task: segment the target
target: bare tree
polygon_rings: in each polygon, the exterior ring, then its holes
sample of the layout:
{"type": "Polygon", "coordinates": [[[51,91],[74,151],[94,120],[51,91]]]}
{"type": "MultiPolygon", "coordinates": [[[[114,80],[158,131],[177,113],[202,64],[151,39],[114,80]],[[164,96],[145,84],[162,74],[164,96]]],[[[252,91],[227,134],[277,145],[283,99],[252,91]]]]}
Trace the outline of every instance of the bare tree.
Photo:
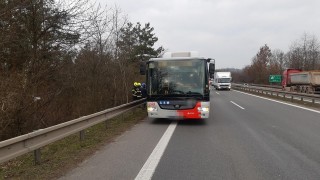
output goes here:
{"type": "Polygon", "coordinates": [[[269,73],[272,74],[282,74],[282,73],[285,68],[285,53],[279,49],[276,49],[272,51],[272,54],[270,58],[269,73]]]}
{"type": "Polygon", "coordinates": [[[127,39],[123,36],[123,30],[128,24],[127,17],[121,13],[120,9],[116,6],[112,8],[97,6],[86,0],[65,1],[61,0],[14,0],[10,1],[0,1],[0,128],[0,140],[5,139],[59,123],[130,101],[130,89],[129,84],[136,80],[145,78],[137,74],[138,70],[137,62],[139,60],[136,55],[147,51],[153,52],[153,44],[159,39],[152,33],[153,29],[149,24],[143,28],[137,25],[134,30],[129,28],[128,33],[135,35],[127,39]],[[122,47],[130,47],[129,50],[122,47]]]}
{"type": "Polygon", "coordinates": [[[310,70],[319,69],[320,59],[320,54],[319,56],[320,50],[320,44],[317,38],[313,35],[309,35],[305,33],[300,39],[301,40],[296,40],[290,47],[290,49],[286,56],[287,56],[287,58],[286,63],[288,67],[300,69],[305,70],[310,70]]]}
{"type": "MultiPolygon", "coordinates": [[[[114,39],[115,45],[114,56],[117,63],[119,67],[122,79],[123,86],[123,90],[125,94],[125,102],[129,103],[129,93],[128,95],[129,90],[127,78],[126,65],[126,64],[123,58],[120,58],[119,53],[119,45],[118,47],[119,42],[119,38],[121,29],[126,25],[128,21],[126,17],[122,18],[118,15],[122,14],[119,8],[115,6],[115,12],[113,18],[113,22],[115,30],[114,31],[114,39]]],[[[114,86],[116,86],[116,79],[114,76],[114,86]]],[[[116,93],[114,98],[116,99],[116,93]]]]}
{"type": "Polygon", "coordinates": [[[256,83],[267,83],[268,75],[273,74],[280,74],[287,68],[292,68],[304,70],[320,70],[320,43],[316,36],[305,33],[301,38],[295,41],[291,44],[287,53],[277,49],[271,52],[270,48],[266,45],[260,48],[260,51],[254,56],[252,60],[251,65],[247,66],[243,69],[243,75],[247,82],[256,83]]]}
{"type": "Polygon", "coordinates": [[[1,69],[0,73],[1,79],[4,84],[11,84],[5,88],[1,88],[3,111],[2,111],[4,119],[1,119],[2,123],[9,124],[1,133],[1,138],[25,133],[31,130],[47,126],[50,124],[46,116],[45,110],[52,104],[56,96],[61,92],[62,88],[55,78],[59,72],[65,61],[70,60],[69,56],[79,39],[80,35],[76,28],[76,23],[75,18],[80,13],[82,5],[87,1],[79,0],[75,2],[73,7],[69,5],[68,9],[62,9],[55,1],[47,0],[33,0],[19,1],[1,1],[1,17],[0,38],[5,40],[0,45],[0,65],[1,69]],[[13,99],[12,93],[15,95],[13,99]]]}

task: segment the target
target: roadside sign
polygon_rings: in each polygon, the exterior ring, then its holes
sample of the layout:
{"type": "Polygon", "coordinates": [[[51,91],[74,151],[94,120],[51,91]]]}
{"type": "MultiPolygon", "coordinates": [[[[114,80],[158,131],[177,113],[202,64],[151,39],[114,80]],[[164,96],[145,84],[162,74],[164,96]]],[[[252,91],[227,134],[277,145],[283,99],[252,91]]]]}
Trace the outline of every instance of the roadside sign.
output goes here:
{"type": "Polygon", "coordinates": [[[280,83],[281,81],[281,75],[270,75],[269,78],[269,82],[272,83],[280,83]]]}

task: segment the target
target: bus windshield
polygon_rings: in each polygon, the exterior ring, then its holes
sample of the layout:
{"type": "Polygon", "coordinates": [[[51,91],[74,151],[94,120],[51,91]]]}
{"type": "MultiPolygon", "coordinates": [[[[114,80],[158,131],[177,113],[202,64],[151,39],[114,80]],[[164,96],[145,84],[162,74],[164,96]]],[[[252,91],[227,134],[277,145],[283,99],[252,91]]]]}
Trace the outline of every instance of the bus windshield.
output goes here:
{"type": "Polygon", "coordinates": [[[148,87],[150,95],[170,95],[181,96],[200,95],[204,95],[206,72],[206,61],[196,59],[194,60],[165,60],[153,61],[149,62],[148,67],[148,75],[149,87],[148,87]]]}

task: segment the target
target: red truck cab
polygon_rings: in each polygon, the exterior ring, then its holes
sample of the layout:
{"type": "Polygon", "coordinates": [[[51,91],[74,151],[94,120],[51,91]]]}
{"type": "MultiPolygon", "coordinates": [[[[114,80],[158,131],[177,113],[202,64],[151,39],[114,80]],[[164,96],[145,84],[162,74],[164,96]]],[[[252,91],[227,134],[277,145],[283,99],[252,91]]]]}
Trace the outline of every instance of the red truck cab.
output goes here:
{"type": "Polygon", "coordinates": [[[288,75],[295,73],[302,72],[301,70],[297,69],[288,69],[284,71],[282,77],[282,84],[281,82],[283,90],[285,90],[286,87],[290,87],[291,81],[290,76],[288,75]]]}

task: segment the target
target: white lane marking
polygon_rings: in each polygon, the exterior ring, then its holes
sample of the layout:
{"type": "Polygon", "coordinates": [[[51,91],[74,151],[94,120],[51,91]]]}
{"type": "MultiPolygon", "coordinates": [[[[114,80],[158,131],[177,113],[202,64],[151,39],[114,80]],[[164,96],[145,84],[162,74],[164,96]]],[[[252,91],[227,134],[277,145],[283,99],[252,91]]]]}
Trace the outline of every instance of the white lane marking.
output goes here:
{"type": "Polygon", "coordinates": [[[135,180],[147,180],[151,179],[160,160],[174,132],[177,125],[177,121],[173,121],[169,126],[152,152],[140,171],[136,177],[135,180]]]}
{"type": "Polygon", "coordinates": [[[237,104],[232,101],[230,101],[231,103],[235,105],[244,110],[246,108],[244,108],[237,104]]]}
{"type": "Polygon", "coordinates": [[[234,90],[234,91],[244,94],[249,95],[255,97],[256,97],[267,100],[275,102],[282,104],[283,104],[294,107],[310,111],[317,113],[320,113],[320,111],[315,110],[307,108],[300,106],[287,103],[271,99],[255,95],[249,94],[250,93],[245,93],[240,91],[234,90]]]}
{"type": "Polygon", "coordinates": [[[220,93],[216,92],[216,94],[220,95],[220,93]]]}

